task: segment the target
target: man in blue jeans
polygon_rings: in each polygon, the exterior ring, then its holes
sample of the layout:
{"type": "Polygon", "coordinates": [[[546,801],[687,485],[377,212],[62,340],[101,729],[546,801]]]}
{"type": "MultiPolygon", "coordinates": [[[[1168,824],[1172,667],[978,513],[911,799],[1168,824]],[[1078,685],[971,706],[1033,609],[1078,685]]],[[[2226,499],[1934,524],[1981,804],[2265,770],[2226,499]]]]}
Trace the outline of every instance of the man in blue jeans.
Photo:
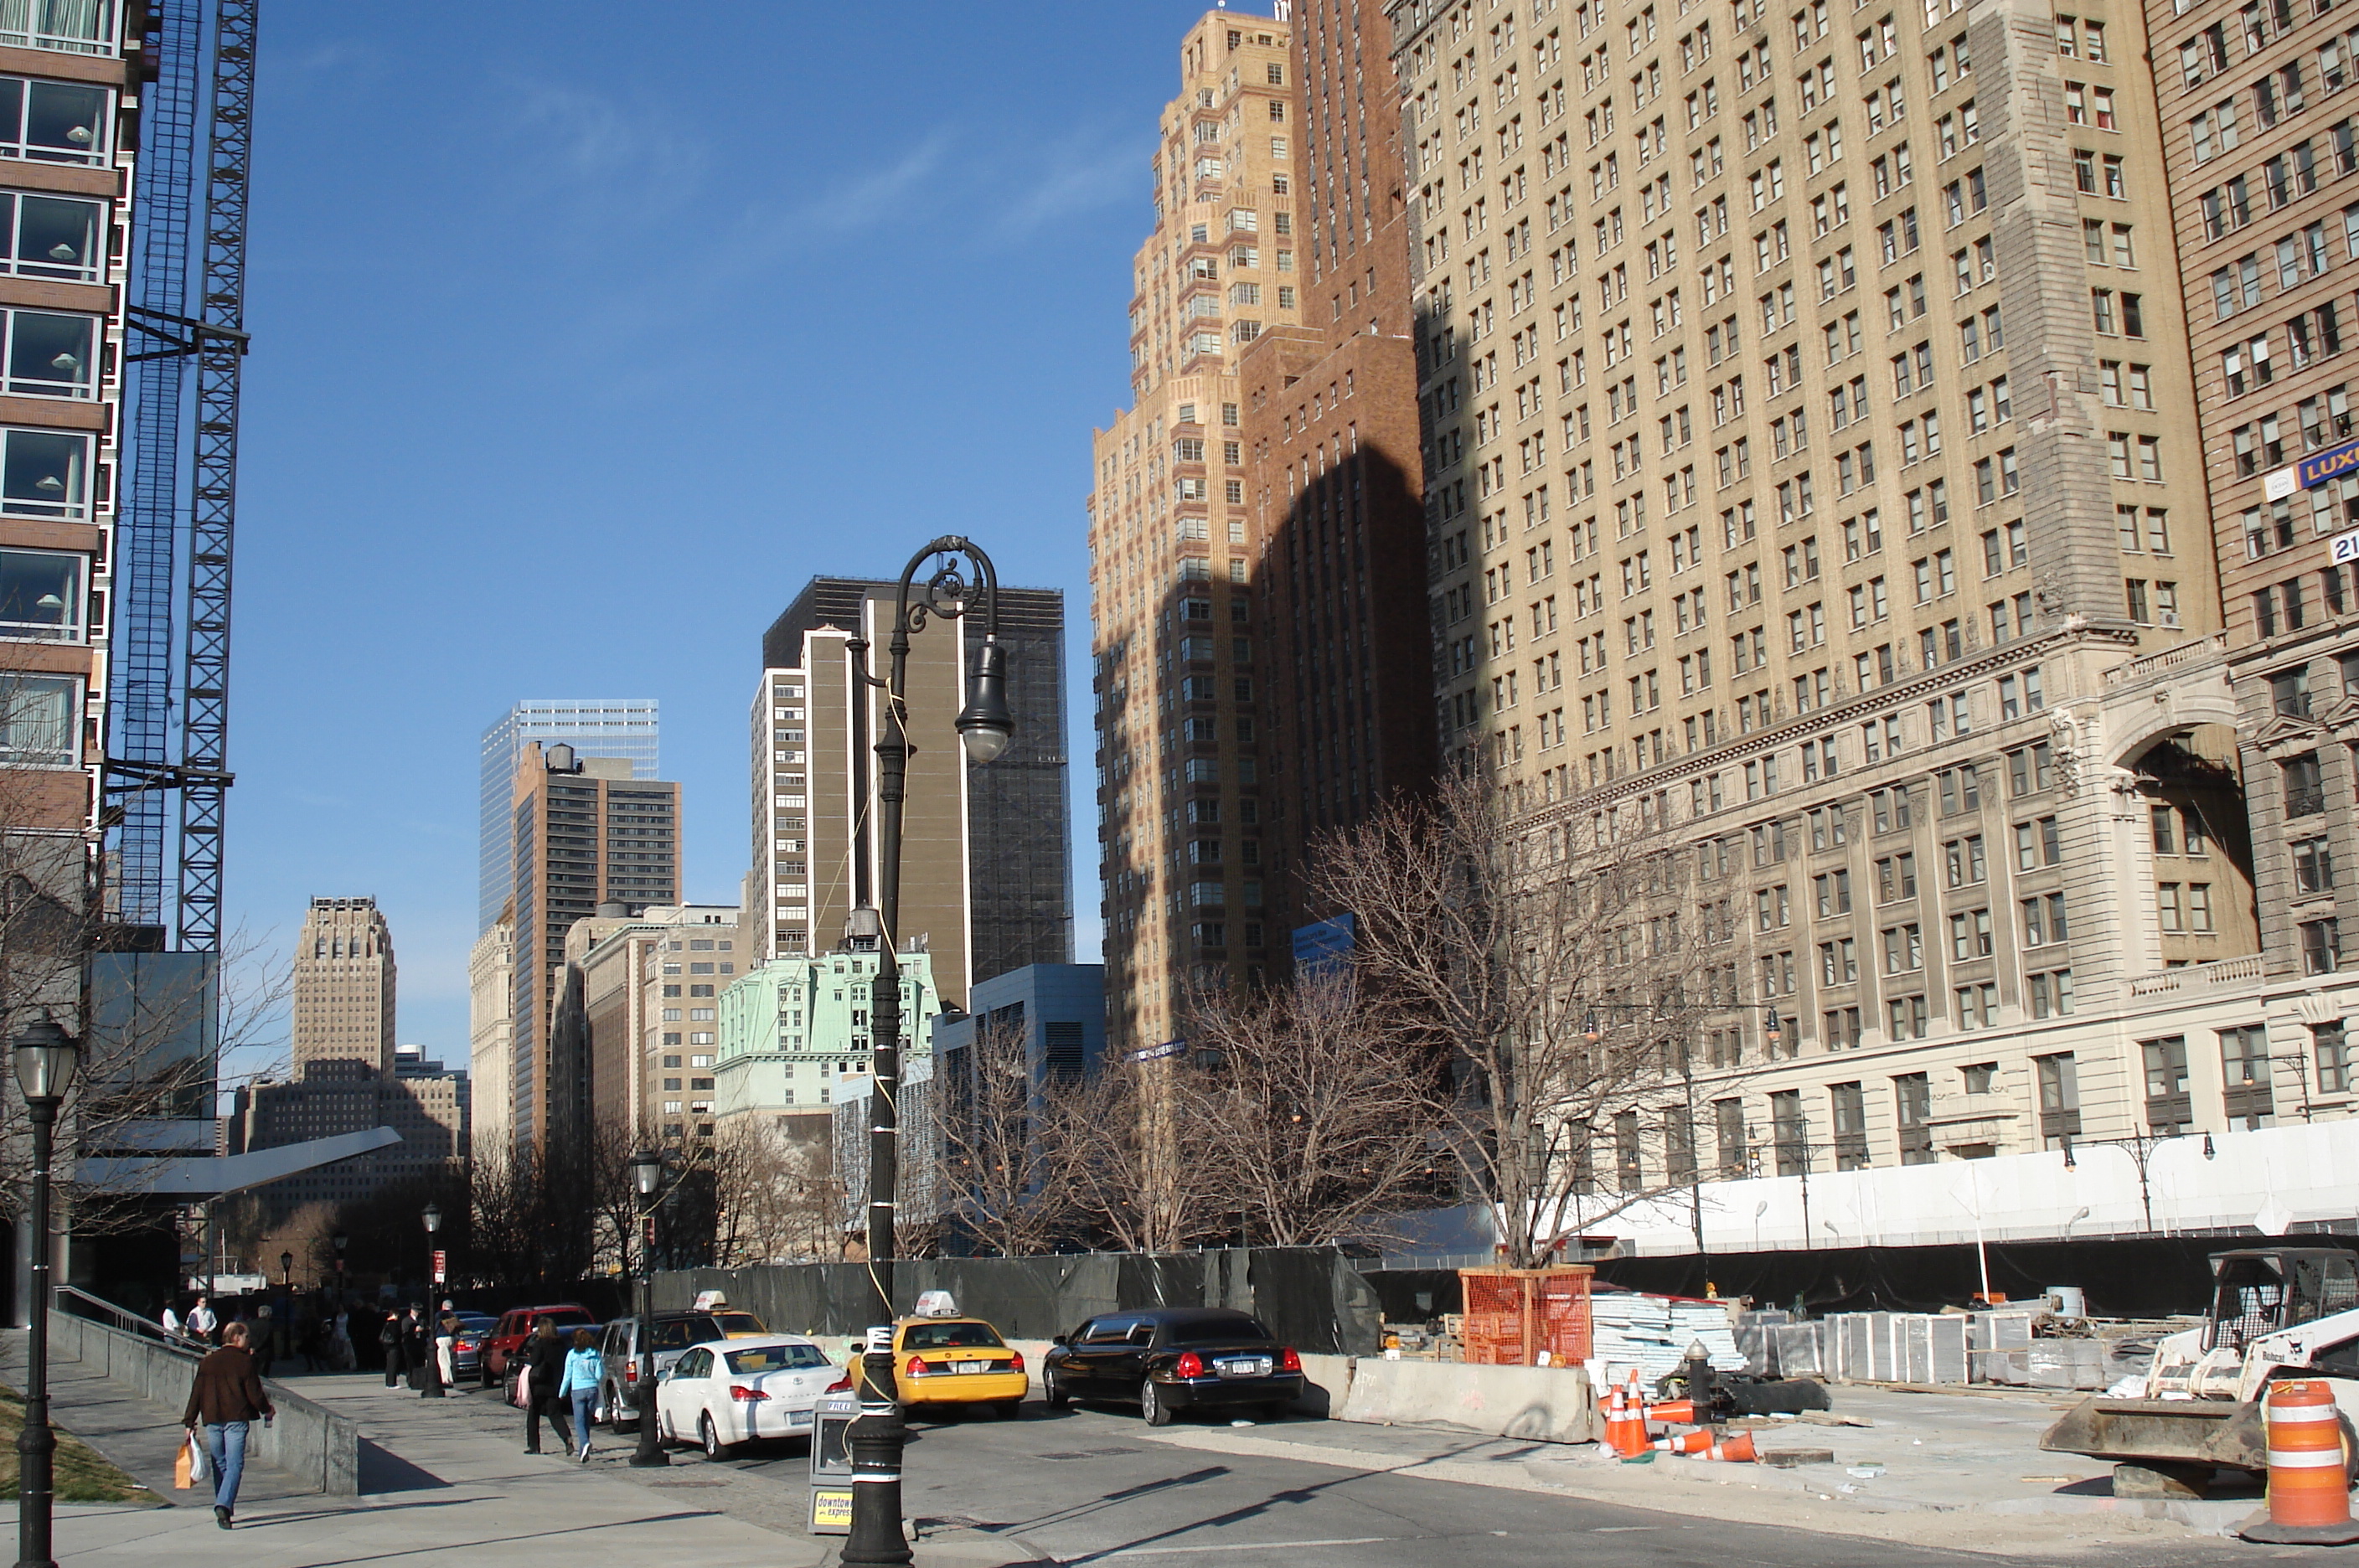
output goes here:
{"type": "Polygon", "coordinates": [[[224,1346],[207,1354],[199,1365],[183,1416],[183,1426],[193,1436],[201,1421],[215,1481],[214,1512],[219,1529],[231,1530],[251,1422],[258,1416],[267,1427],[276,1412],[248,1348],[249,1329],[245,1323],[232,1323],[223,1332],[224,1346]]]}

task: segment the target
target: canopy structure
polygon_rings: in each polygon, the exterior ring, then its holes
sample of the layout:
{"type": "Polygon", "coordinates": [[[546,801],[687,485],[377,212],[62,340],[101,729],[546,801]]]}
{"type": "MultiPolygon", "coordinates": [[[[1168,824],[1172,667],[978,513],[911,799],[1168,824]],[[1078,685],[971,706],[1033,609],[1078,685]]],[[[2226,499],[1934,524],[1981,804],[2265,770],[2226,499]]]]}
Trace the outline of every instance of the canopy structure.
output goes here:
{"type": "Polygon", "coordinates": [[[230,1156],[168,1158],[136,1157],[100,1157],[79,1161],[74,1174],[80,1182],[125,1193],[201,1203],[270,1183],[280,1179],[397,1145],[402,1138],[394,1128],[380,1127],[230,1156]]]}

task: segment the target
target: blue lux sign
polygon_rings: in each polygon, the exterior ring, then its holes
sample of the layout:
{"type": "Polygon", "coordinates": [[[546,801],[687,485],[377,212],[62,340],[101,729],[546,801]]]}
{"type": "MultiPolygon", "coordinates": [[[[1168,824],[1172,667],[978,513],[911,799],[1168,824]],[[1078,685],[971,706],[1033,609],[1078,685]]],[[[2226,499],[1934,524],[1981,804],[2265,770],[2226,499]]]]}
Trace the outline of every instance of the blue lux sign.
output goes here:
{"type": "Polygon", "coordinates": [[[2359,440],[2354,440],[2302,459],[2298,467],[2299,485],[2302,489],[2313,488],[2359,469],[2359,440]]]}

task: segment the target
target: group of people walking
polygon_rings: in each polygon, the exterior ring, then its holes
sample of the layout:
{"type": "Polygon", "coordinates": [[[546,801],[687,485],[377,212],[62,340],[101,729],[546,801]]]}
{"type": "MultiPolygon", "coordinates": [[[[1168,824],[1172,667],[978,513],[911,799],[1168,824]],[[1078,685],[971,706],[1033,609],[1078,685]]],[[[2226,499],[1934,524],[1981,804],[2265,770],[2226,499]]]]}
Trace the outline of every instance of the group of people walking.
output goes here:
{"type": "Polygon", "coordinates": [[[424,1305],[414,1302],[405,1313],[386,1315],[375,1335],[382,1354],[386,1387],[393,1388],[406,1379],[409,1387],[422,1391],[436,1379],[444,1389],[457,1386],[454,1352],[461,1325],[451,1301],[445,1300],[430,1322],[424,1305]]]}
{"type": "Polygon", "coordinates": [[[526,1454],[541,1454],[541,1427],[545,1419],[567,1451],[585,1464],[592,1454],[590,1439],[603,1364],[593,1330],[575,1327],[568,1340],[546,1319],[538,1323],[523,1348],[521,1401],[526,1410],[526,1454]]]}
{"type": "Polygon", "coordinates": [[[168,1303],[158,1319],[168,1339],[190,1348],[206,1348],[225,1343],[225,1326],[245,1324],[247,1348],[265,1376],[282,1362],[300,1357],[306,1371],[351,1369],[355,1363],[351,1336],[352,1311],[321,1291],[310,1295],[281,1295],[234,1309],[225,1323],[207,1295],[198,1294],[183,1313],[176,1303],[168,1303]]]}

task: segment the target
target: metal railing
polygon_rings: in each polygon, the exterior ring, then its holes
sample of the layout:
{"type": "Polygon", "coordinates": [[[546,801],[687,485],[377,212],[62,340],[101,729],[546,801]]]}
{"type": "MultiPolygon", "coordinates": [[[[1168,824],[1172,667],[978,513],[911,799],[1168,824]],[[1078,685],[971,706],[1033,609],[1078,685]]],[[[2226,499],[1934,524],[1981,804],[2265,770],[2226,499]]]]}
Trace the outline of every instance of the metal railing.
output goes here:
{"type": "Polygon", "coordinates": [[[200,1354],[193,1340],[166,1332],[159,1323],[72,1285],[60,1285],[55,1288],[54,1310],[94,1321],[193,1356],[200,1354]]]}

